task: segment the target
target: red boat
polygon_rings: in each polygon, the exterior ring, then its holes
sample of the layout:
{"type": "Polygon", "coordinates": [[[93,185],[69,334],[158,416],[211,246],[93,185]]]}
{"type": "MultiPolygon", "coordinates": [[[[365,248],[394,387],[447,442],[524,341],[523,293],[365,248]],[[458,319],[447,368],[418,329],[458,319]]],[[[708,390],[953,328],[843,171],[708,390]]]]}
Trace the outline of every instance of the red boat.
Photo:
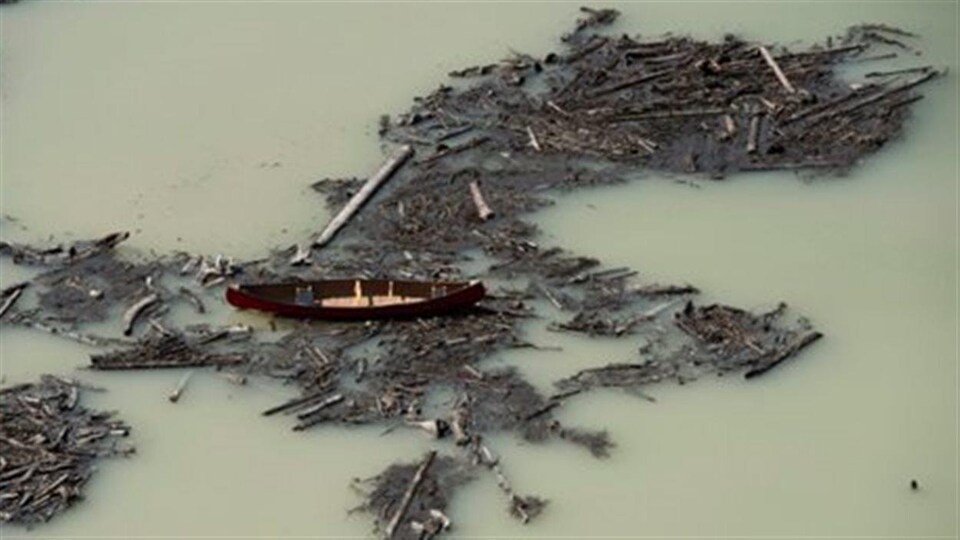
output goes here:
{"type": "Polygon", "coordinates": [[[324,280],[320,281],[274,284],[239,285],[228,287],[226,295],[227,302],[236,307],[255,309],[289,317],[346,320],[361,320],[379,318],[402,318],[431,316],[455,311],[475,304],[485,296],[485,288],[481,282],[422,282],[391,280],[324,280]]]}

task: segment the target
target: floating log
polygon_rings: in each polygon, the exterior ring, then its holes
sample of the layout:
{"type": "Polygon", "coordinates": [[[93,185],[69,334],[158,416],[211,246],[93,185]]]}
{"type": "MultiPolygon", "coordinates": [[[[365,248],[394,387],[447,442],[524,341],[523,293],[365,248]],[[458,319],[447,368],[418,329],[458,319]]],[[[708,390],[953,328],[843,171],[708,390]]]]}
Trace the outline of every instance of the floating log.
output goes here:
{"type": "Polygon", "coordinates": [[[181,396],[194,372],[193,371],[189,371],[181,378],[174,390],[168,397],[169,401],[173,403],[177,403],[181,396]]]}
{"type": "Polygon", "coordinates": [[[242,363],[246,360],[246,355],[225,353],[224,354],[208,353],[192,348],[180,334],[172,334],[143,340],[126,349],[91,356],[91,369],[103,370],[142,369],[196,367],[213,365],[218,366],[242,363]]]}
{"type": "Polygon", "coordinates": [[[261,415],[270,416],[282,412],[294,410],[303,407],[321,399],[330,393],[329,387],[322,390],[299,398],[293,399],[264,411],[261,415]]]}
{"type": "Polygon", "coordinates": [[[297,266],[309,264],[311,252],[309,246],[305,246],[297,243],[295,252],[289,261],[290,266],[297,266]]]}
{"type": "Polygon", "coordinates": [[[129,238],[130,233],[125,231],[112,233],[98,239],[77,241],[67,246],[60,245],[46,249],[0,241],[0,254],[10,255],[15,264],[46,265],[72,263],[95,256],[112,249],[117,245],[129,238]]]}
{"type": "Polygon", "coordinates": [[[477,209],[480,220],[485,221],[495,216],[495,213],[487,204],[480,190],[479,181],[471,181],[469,187],[473,202],[477,209]]]}
{"type": "Polygon", "coordinates": [[[761,117],[759,114],[755,114],[750,118],[748,137],[746,149],[746,152],[751,154],[756,153],[758,146],[758,141],[761,117]]]}
{"type": "Polygon", "coordinates": [[[656,80],[667,76],[676,72],[675,68],[669,68],[657,72],[645,74],[636,77],[632,77],[628,79],[605,88],[602,88],[588,93],[586,97],[594,98],[616,92],[630,87],[635,86],[656,80]]]}
{"type": "Polygon", "coordinates": [[[815,331],[811,331],[801,336],[795,341],[783,349],[773,357],[773,359],[758,366],[746,372],[744,376],[747,379],[758,377],[766,373],[786,360],[792,357],[811,344],[823,337],[822,333],[815,331]]]}
{"type": "Polygon", "coordinates": [[[837,116],[841,114],[846,114],[867,106],[878,102],[892,95],[909,90],[941,74],[941,72],[933,70],[913,80],[889,89],[874,94],[865,98],[835,109],[829,109],[818,114],[812,115],[806,119],[806,126],[807,128],[823,120],[837,116]]]}
{"type": "Polygon", "coordinates": [[[393,517],[388,524],[384,534],[385,538],[389,539],[393,537],[397,527],[403,519],[416,493],[436,455],[436,450],[430,450],[420,466],[415,473],[393,517]]]}
{"type": "Polygon", "coordinates": [[[556,296],[548,287],[539,282],[534,282],[534,287],[544,295],[550,302],[552,304],[559,310],[564,310],[565,307],[556,296]]]}
{"type": "Polygon", "coordinates": [[[302,420],[311,417],[316,413],[331,406],[341,402],[345,399],[342,394],[336,394],[317,404],[312,406],[297,415],[297,418],[302,420]]]}
{"type": "Polygon", "coordinates": [[[159,296],[155,293],[151,293],[134,304],[124,313],[123,318],[124,327],[123,332],[124,336],[129,336],[132,334],[135,323],[139,316],[149,307],[159,301],[159,296]]]}
{"type": "Polygon", "coordinates": [[[760,46],[758,49],[763,58],[774,73],[781,85],[791,94],[796,93],[796,90],[787,78],[780,67],[765,46],[760,46]]]}
{"type": "Polygon", "coordinates": [[[0,318],[16,303],[23,291],[29,284],[29,282],[22,282],[24,283],[19,283],[6,288],[0,293],[0,297],[4,300],[0,306],[0,318]]]}
{"type": "Polygon", "coordinates": [[[193,305],[197,312],[197,313],[202,314],[206,312],[205,306],[200,298],[188,288],[181,286],[178,290],[179,293],[193,305]]]}
{"type": "Polygon", "coordinates": [[[371,176],[356,194],[350,200],[346,205],[330,222],[327,226],[313,242],[313,247],[321,247],[326,245],[376,191],[386,181],[394,174],[402,164],[413,155],[414,151],[411,145],[404,145],[399,148],[387,160],[375,174],[371,176]]]}
{"type": "Polygon", "coordinates": [[[490,141],[490,138],[486,136],[480,136],[465,142],[459,145],[447,147],[417,162],[418,165],[422,165],[434,162],[448,156],[463,152],[480,146],[490,141]]]}

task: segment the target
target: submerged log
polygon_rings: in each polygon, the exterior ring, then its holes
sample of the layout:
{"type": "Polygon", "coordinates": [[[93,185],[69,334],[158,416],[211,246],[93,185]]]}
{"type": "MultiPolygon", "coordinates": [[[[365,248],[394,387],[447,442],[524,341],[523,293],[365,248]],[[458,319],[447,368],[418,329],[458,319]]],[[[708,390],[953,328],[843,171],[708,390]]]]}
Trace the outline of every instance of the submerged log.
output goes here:
{"type": "Polygon", "coordinates": [[[168,397],[169,401],[176,404],[179,400],[189,381],[193,374],[193,371],[189,371],[181,378],[174,390],[168,397]]]}
{"type": "Polygon", "coordinates": [[[347,204],[330,222],[327,226],[317,237],[313,242],[313,247],[321,247],[326,245],[376,191],[379,187],[389,179],[414,153],[412,146],[404,145],[399,148],[387,160],[375,174],[371,176],[363,186],[350,200],[347,204]]]}

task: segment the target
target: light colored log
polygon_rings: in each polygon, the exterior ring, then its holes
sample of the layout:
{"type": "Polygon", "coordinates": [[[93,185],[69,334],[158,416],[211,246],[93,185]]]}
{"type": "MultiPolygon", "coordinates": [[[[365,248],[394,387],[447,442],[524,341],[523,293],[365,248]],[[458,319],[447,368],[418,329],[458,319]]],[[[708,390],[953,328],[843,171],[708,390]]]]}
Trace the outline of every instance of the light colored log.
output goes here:
{"type": "Polygon", "coordinates": [[[430,451],[414,475],[412,480],[405,493],[396,512],[385,530],[385,537],[389,539],[393,537],[397,527],[402,520],[410,505],[418,488],[424,479],[427,470],[432,463],[436,455],[436,451],[430,451]]]}
{"type": "Polygon", "coordinates": [[[23,289],[29,285],[29,281],[11,286],[3,291],[5,299],[0,307],[0,317],[2,317],[13,305],[18,299],[22,293],[23,289]]]}
{"type": "Polygon", "coordinates": [[[495,216],[495,213],[486,202],[483,196],[478,181],[471,181],[469,187],[473,201],[477,209],[480,220],[485,221],[495,216]]]}
{"type": "Polygon", "coordinates": [[[124,326],[123,333],[126,336],[131,335],[136,321],[140,314],[147,308],[159,301],[159,296],[154,293],[143,298],[130,307],[123,315],[124,326]]]}
{"type": "Polygon", "coordinates": [[[321,247],[328,243],[374,193],[384,183],[390,178],[403,163],[413,155],[413,148],[409,145],[403,145],[393,154],[387,160],[374,175],[370,177],[357,193],[353,196],[343,209],[336,215],[313,242],[313,247],[321,247]]]}
{"type": "Polygon", "coordinates": [[[777,63],[765,46],[760,46],[759,51],[766,62],[773,71],[775,75],[783,87],[791,94],[796,93],[796,90],[787,78],[777,63]]]}
{"type": "Polygon", "coordinates": [[[177,403],[187,385],[194,372],[191,370],[184,375],[180,380],[172,393],[168,397],[169,401],[173,403],[177,403]]]}

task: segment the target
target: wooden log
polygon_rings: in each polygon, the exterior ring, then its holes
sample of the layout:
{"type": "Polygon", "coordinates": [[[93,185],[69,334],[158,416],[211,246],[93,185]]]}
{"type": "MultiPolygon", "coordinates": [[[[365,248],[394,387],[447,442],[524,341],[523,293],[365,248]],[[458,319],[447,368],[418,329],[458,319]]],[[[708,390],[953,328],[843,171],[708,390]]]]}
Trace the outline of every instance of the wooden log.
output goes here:
{"type": "Polygon", "coordinates": [[[480,220],[485,221],[495,216],[495,213],[487,204],[482,194],[478,181],[472,181],[469,185],[472,199],[477,209],[480,220]]]}
{"type": "Polygon", "coordinates": [[[132,334],[135,323],[138,318],[143,312],[145,310],[159,301],[159,296],[155,293],[153,293],[144,297],[131,306],[123,315],[123,320],[124,324],[123,333],[126,337],[132,334]]]}
{"type": "Polygon", "coordinates": [[[613,122],[639,121],[646,120],[666,119],[687,117],[710,116],[720,115],[726,113],[730,110],[726,108],[706,108],[702,109],[696,109],[674,110],[615,115],[608,118],[608,121],[613,122]]]}
{"type": "Polygon", "coordinates": [[[915,73],[926,73],[934,69],[930,65],[924,66],[880,72],[870,72],[864,75],[865,78],[885,77],[904,74],[915,73]]]}
{"type": "Polygon", "coordinates": [[[22,282],[24,283],[19,283],[6,288],[0,294],[0,298],[4,298],[2,305],[0,305],[0,319],[10,309],[19,298],[23,291],[29,284],[29,282],[22,282]]]}
{"type": "Polygon", "coordinates": [[[399,148],[367,181],[338,214],[329,223],[313,242],[313,247],[321,247],[328,243],[337,233],[353,216],[374,193],[386,181],[413,155],[414,151],[410,145],[404,145],[399,148]]]}
{"type": "Polygon", "coordinates": [[[841,114],[846,114],[880,101],[888,97],[911,89],[941,74],[941,71],[930,71],[922,76],[890,89],[876,93],[872,95],[845,105],[836,109],[830,109],[811,116],[806,119],[806,129],[823,120],[834,117],[841,114]]]}
{"type": "Polygon", "coordinates": [[[595,98],[622,90],[627,88],[656,80],[677,72],[677,70],[673,68],[663,70],[634,77],[628,79],[605,88],[598,89],[587,94],[587,98],[595,98]]]}
{"type": "Polygon", "coordinates": [[[758,140],[761,116],[759,114],[755,114],[750,118],[748,137],[746,149],[746,152],[751,154],[756,153],[758,146],[758,140]]]}
{"type": "Polygon", "coordinates": [[[181,286],[178,290],[179,293],[193,305],[197,312],[197,313],[202,314],[206,311],[205,307],[201,299],[194,293],[186,287],[181,286]]]}
{"type": "Polygon", "coordinates": [[[559,310],[564,310],[565,308],[563,304],[559,300],[546,286],[539,282],[534,282],[534,285],[537,289],[539,291],[559,310]]]}
{"type": "Polygon", "coordinates": [[[309,246],[305,246],[297,243],[295,252],[288,262],[292,266],[298,266],[308,264],[310,261],[310,254],[311,254],[309,246]]]}
{"type": "Polygon", "coordinates": [[[306,419],[331,406],[341,402],[346,398],[341,394],[336,394],[321,402],[308,408],[301,413],[297,415],[297,418],[302,420],[306,419]]]}
{"type": "Polygon", "coordinates": [[[415,473],[407,489],[402,498],[397,510],[389,522],[384,534],[385,538],[389,539],[393,537],[398,526],[407,512],[414,497],[436,455],[436,450],[431,450],[427,455],[415,473]]]}
{"type": "Polygon", "coordinates": [[[534,132],[530,126],[526,126],[526,131],[528,135],[529,140],[529,144],[538,152],[542,151],[542,148],[534,132]]]}
{"type": "Polygon", "coordinates": [[[64,337],[86,345],[97,346],[122,345],[124,346],[133,345],[133,342],[117,338],[110,338],[77,332],[64,327],[57,326],[26,316],[21,313],[15,313],[8,318],[9,322],[33,329],[43,331],[53,335],[64,337]]]}
{"type": "Polygon", "coordinates": [[[176,404],[179,400],[188,383],[194,372],[191,370],[184,375],[180,380],[172,393],[168,397],[169,401],[176,404]]]}
{"type": "Polygon", "coordinates": [[[774,73],[781,85],[791,94],[796,93],[796,90],[787,78],[778,64],[767,49],[761,45],[758,49],[763,58],[774,73]]]}
{"type": "Polygon", "coordinates": [[[468,411],[461,407],[455,410],[450,422],[450,428],[453,435],[453,439],[456,445],[461,446],[465,445],[470,441],[470,437],[467,432],[466,425],[468,418],[468,411]]]}
{"type": "Polygon", "coordinates": [[[292,410],[307,405],[324,397],[329,394],[330,390],[328,387],[322,390],[303,397],[293,399],[264,411],[261,415],[268,416],[281,412],[292,410]]]}
{"type": "Polygon", "coordinates": [[[811,331],[799,337],[792,343],[781,350],[769,361],[759,365],[745,373],[744,378],[749,379],[760,376],[792,357],[811,344],[823,337],[822,333],[815,331],[811,331]]]}

